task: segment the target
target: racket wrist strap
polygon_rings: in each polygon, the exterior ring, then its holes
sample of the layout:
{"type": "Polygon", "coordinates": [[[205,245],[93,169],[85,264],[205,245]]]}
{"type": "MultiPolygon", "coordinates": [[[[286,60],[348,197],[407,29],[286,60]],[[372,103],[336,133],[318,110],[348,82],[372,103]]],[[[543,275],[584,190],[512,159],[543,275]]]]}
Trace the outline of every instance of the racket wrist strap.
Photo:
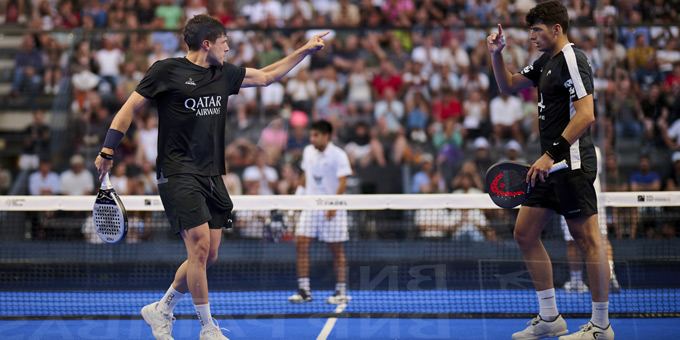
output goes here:
{"type": "Polygon", "coordinates": [[[569,152],[570,144],[563,136],[559,136],[551,146],[546,150],[546,154],[550,157],[555,161],[565,156],[569,152]]]}
{"type": "Polygon", "coordinates": [[[109,160],[113,160],[113,156],[114,155],[103,152],[99,152],[98,155],[105,159],[109,160]]]}
{"type": "Polygon", "coordinates": [[[103,146],[103,147],[108,148],[115,150],[118,146],[122,140],[124,136],[124,133],[118,130],[114,129],[109,129],[106,136],[103,146]]]}

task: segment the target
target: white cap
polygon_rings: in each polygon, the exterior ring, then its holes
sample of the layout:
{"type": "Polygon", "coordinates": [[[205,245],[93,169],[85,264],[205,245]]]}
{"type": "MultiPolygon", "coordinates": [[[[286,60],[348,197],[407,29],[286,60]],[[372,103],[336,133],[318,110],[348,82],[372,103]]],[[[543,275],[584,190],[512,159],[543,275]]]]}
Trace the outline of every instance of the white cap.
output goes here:
{"type": "Polygon", "coordinates": [[[521,146],[518,142],[514,140],[510,140],[506,145],[505,147],[505,151],[508,152],[511,150],[516,150],[514,151],[520,152],[521,150],[521,146]]]}
{"type": "Polygon", "coordinates": [[[486,138],[482,137],[479,137],[475,139],[474,143],[474,147],[477,149],[483,148],[488,150],[489,144],[486,138]]]}
{"type": "Polygon", "coordinates": [[[675,163],[676,161],[680,161],[680,151],[677,151],[672,154],[672,162],[675,163]]]}

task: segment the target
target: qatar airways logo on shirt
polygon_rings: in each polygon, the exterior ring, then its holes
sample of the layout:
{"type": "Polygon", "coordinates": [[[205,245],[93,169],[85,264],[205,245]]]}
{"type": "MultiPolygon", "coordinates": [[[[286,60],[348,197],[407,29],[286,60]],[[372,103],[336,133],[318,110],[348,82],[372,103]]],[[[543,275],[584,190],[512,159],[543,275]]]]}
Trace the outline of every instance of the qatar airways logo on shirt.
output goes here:
{"type": "Polygon", "coordinates": [[[189,98],[185,100],[184,104],[186,108],[194,112],[196,116],[202,116],[217,115],[221,114],[221,110],[222,104],[221,105],[222,96],[203,96],[205,97],[193,98],[189,98]]]}

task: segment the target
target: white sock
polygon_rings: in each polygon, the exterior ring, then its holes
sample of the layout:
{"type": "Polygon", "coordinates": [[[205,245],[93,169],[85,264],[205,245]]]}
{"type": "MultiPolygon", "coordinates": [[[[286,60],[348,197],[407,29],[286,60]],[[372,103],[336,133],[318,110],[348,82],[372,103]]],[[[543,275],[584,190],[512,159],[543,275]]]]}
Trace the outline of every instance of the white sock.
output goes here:
{"type": "Polygon", "coordinates": [[[613,260],[608,260],[608,262],[610,270],[610,279],[615,279],[616,277],[614,270],[614,264],[613,260]]]}
{"type": "Polygon", "coordinates": [[[171,285],[163,297],[158,303],[157,307],[161,312],[166,313],[172,313],[175,307],[179,301],[183,298],[185,294],[179,292],[174,289],[171,285]]]}
{"type": "Polygon", "coordinates": [[[298,278],[298,281],[299,289],[305,290],[306,292],[310,292],[310,281],[308,277],[300,277],[302,278],[298,278]]]}
{"type": "Polygon", "coordinates": [[[609,325],[608,311],[609,307],[609,301],[605,302],[592,302],[592,314],[591,321],[594,325],[604,329],[608,327],[609,325]]]}
{"type": "Polygon", "coordinates": [[[582,271],[580,270],[576,270],[574,271],[570,271],[571,279],[571,281],[582,281],[582,271]]]}
{"type": "Polygon", "coordinates": [[[203,329],[207,328],[208,327],[213,327],[213,326],[209,303],[201,305],[194,305],[196,310],[197,315],[200,323],[203,329]]]}
{"type": "Polygon", "coordinates": [[[340,283],[339,281],[337,284],[336,282],[336,289],[334,289],[342,295],[346,295],[346,283],[344,282],[340,283]]]}
{"type": "Polygon", "coordinates": [[[553,321],[559,314],[556,304],[555,293],[554,287],[553,289],[549,289],[541,291],[537,291],[537,294],[539,302],[540,310],[539,314],[542,319],[548,321],[553,321]]]}

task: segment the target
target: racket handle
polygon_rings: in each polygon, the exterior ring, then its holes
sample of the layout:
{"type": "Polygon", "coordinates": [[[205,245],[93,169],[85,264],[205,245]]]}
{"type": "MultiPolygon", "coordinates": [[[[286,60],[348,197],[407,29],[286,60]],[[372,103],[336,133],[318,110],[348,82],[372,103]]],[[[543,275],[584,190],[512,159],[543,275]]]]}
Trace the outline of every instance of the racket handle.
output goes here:
{"type": "Polygon", "coordinates": [[[109,177],[109,173],[107,172],[103,178],[101,185],[103,189],[112,189],[112,186],[109,177]]]}
{"type": "Polygon", "coordinates": [[[568,167],[566,160],[563,160],[559,162],[554,164],[551,168],[549,172],[550,173],[552,173],[559,170],[564,169],[568,167]]]}

